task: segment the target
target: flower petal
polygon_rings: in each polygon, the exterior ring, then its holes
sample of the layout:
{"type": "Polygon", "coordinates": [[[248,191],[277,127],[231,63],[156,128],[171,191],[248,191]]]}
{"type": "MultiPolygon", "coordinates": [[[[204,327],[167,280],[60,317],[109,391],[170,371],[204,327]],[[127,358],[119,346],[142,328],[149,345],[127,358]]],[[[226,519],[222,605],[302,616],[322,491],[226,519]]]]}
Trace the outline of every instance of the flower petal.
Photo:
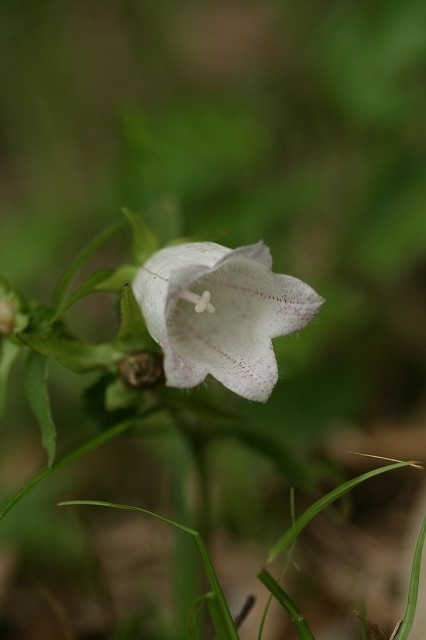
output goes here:
{"type": "Polygon", "coordinates": [[[323,301],[312,288],[296,278],[271,272],[272,260],[268,247],[261,241],[255,244],[232,250],[213,243],[190,243],[167,248],[155,253],[139,271],[133,284],[135,295],[144,313],[150,333],[163,348],[165,355],[164,365],[167,385],[185,388],[197,386],[209,373],[231,390],[250,400],[266,401],[277,382],[278,374],[276,361],[270,338],[298,331],[314,317],[323,301]],[[199,300],[207,300],[209,309],[200,307],[199,300]]]}
{"type": "Polygon", "coordinates": [[[172,349],[167,346],[164,349],[164,363],[163,363],[167,386],[179,388],[191,388],[196,386],[203,382],[208,373],[207,368],[195,361],[187,359],[178,354],[172,349]]]}
{"type": "Polygon", "coordinates": [[[224,298],[226,289],[232,293],[233,298],[240,309],[238,325],[246,318],[247,314],[257,318],[263,335],[271,338],[287,335],[301,329],[314,318],[324,301],[311,287],[302,281],[291,276],[280,274],[275,274],[255,263],[236,259],[228,259],[228,271],[224,268],[216,274],[202,278],[203,286],[211,291],[213,304],[219,294],[216,290],[220,287],[220,298],[224,298]],[[211,282],[213,276],[215,284],[211,282]]]}
{"type": "Polygon", "coordinates": [[[264,402],[268,399],[277,381],[278,374],[276,361],[271,342],[267,339],[260,339],[245,327],[239,332],[235,323],[231,331],[226,324],[217,321],[214,332],[209,328],[215,314],[196,316],[192,309],[187,307],[188,314],[181,310],[175,313],[183,314],[184,318],[177,319],[176,315],[170,320],[170,340],[173,354],[179,353],[180,361],[175,362],[180,368],[172,372],[174,377],[167,382],[172,386],[185,387],[182,376],[187,374],[188,369],[196,363],[202,363],[205,368],[204,378],[208,372],[229,389],[248,399],[264,402]]]}

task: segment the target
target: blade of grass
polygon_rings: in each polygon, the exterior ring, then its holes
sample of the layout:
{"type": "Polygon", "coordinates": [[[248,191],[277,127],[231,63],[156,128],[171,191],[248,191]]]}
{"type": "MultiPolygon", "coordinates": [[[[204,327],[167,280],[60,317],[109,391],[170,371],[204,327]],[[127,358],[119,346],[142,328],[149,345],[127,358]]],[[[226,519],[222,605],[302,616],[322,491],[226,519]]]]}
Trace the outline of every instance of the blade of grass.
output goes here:
{"type": "MultiPolygon", "coordinates": [[[[266,619],[273,599],[273,594],[271,593],[269,597],[263,612],[259,629],[258,636],[258,640],[262,640],[263,631],[266,623],[266,619]]],[[[290,548],[286,559],[283,567],[279,575],[278,582],[279,583],[282,581],[289,568],[295,543],[293,543],[290,548]]],[[[296,519],[295,514],[295,497],[294,490],[295,489],[291,488],[290,493],[290,517],[292,525],[294,525],[296,519]]]]}
{"type": "Polygon", "coordinates": [[[422,553],[426,535],[426,517],[423,521],[419,536],[418,537],[413,559],[406,609],[403,620],[396,635],[396,640],[407,640],[413,623],[417,603],[422,553]]]}
{"type": "MultiPolygon", "coordinates": [[[[71,463],[121,435],[132,431],[141,425],[141,421],[163,408],[160,406],[155,406],[147,409],[136,418],[120,422],[102,433],[97,435],[81,446],[75,449],[70,453],[50,467],[43,470],[21,487],[8,501],[0,511],[0,522],[17,503],[34,488],[44,480],[71,463]]],[[[158,425],[156,425],[153,433],[158,433],[158,425]]]]}
{"type": "Polygon", "coordinates": [[[344,483],[318,500],[302,514],[277,542],[270,551],[267,560],[268,564],[276,560],[286,548],[290,546],[300,533],[310,522],[314,517],[331,504],[359,484],[381,474],[409,466],[420,468],[417,462],[411,461],[401,461],[368,472],[361,475],[344,483]]]}
{"type": "Polygon", "coordinates": [[[199,640],[198,626],[197,621],[198,623],[197,617],[200,610],[202,606],[206,604],[209,598],[214,597],[211,591],[196,598],[188,617],[188,640],[199,640]]]}
{"type": "Polygon", "coordinates": [[[283,589],[273,577],[264,568],[258,575],[258,577],[261,581],[273,595],[286,611],[292,621],[300,640],[315,640],[313,635],[302,614],[288,594],[283,589]]]}
{"type": "MultiPolygon", "coordinates": [[[[217,603],[217,609],[215,608],[212,618],[217,615],[221,620],[216,622],[220,627],[220,634],[218,631],[218,637],[222,640],[239,640],[237,632],[230,612],[207,549],[199,533],[193,529],[143,508],[134,506],[95,500],[73,500],[59,503],[59,506],[75,506],[79,505],[94,506],[119,509],[141,513],[147,515],[167,524],[186,532],[195,538],[197,546],[205,567],[207,576],[212,590],[213,597],[208,599],[209,604],[211,599],[217,603]]],[[[212,619],[213,623],[216,621],[212,619]]]]}
{"type": "Polygon", "coordinates": [[[206,601],[208,610],[213,627],[217,638],[225,640],[231,637],[228,632],[228,626],[227,621],[223,615],[221,604],[217,597],[215,593],[210,593],[210,597],[208,597],[206,601]]]}

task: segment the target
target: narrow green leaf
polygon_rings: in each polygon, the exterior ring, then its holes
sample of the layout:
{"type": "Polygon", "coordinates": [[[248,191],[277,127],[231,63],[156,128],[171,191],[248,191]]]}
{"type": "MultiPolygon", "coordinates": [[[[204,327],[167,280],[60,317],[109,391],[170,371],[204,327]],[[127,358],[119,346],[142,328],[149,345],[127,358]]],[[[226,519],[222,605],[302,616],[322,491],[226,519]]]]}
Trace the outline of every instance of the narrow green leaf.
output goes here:
{"type": "Polygon", "coordinates": [[[224,618],[220,603],[214,593],[211,593],[210,596],[206,600],[209,613],[215,633],[216,637],[226,640],[230,639],[235,636],[229,636],[227,621],[224,618]]]}
{"type": "Polygon", "coordinates": [[[406,609],[403,620],[396,635],[396,640],[407,640],[413,623],[417,603],[421,562],[423,549],[426,537],[426,518],[424,518],[416,546],[413,559],[407,603],[406,609]]]}
{"type": "Polygon", "coordinates": [[[217,602],[218,607],[217,611],[217,615],[221,617],[220,625],[223,633],[219,636],[220,640],[239,640],[237,632],[230,612],[211,560],[210,556],[201,537],[197,531],[179,523],[143,508],[134,506],[95,500],[73,500],[59,503],[59,506],[84,505],[91,506],[95,506],[119,509],[141,513],[147,515],[167,524],[186,532],[194,537],[206,570],[214,598],[217,602]]]}
{"type": "Polygon", "coordinates": [[[111,269],[100,269],[89,276],[82,282],[69,298],[63,299],[61,305],[58,306],[54,314],[50,319],[51,324],[58,319],[67,310],[83,298],[93,293],[98,291],[97,286],[98,285],[103,282],[111,275],[112,271],[111,269]]]}
{"type": "MultiPolygon", "coordinates": [[[[269,597],[263,612],[261,619],[258,635],[258,640],[262,640],[263,633],[265,626],[268,613],[273,600],[273,594],[271,593],[269,597]]],[[[291,564],[292,558],[295,542],[289,548],[288,554],[285,560],[284,565],[279,575],[278,579],[278,583],[280,584],[287,572],[291,564]]],[[[291,522],[293,525],[296,519],[295,512],[295,494],[293,486],[290,490],[290,516],[291,522]]]]}
{"type": "MultiPolygon", "coordinates": [[[[29,493],[44,480],[51,476],[74,461],[83,457],[89,453],[120,436],[133,431],[140,426],[144,419],[161,410],[161,406],[157,405],[148,408],[142,412],[135,418],[123,421],[113,426],[100,434],[97,435],[72,451],[50,467],[42,471],[20,488],[6,503],[0,511],[0,522],[22,498],[29,493]]],[[[151,433],[157,435],[162,432],[157,424],[153,425],[150,431],[149,424],[145,426],[146,433],[151,433]]]]}
{"type": "Polygon", "coordinates": [[[296,631],[300,640],[315,640],[313,635],[310,629],[296,605],[290,597],[272,576],[264,569],[259,573],[258,577],[261,581],[273,595],[286,611],[292,621],[296,631]]]}
{"type": "Polygon", "coordinates": [[[31,409],[41,429],[42,444],[47,454],[49,467],[53,465],[56,449],[56,428],[52,417],[47,385],[48,373],[48,365],[47,358],[37,353],[31,352],[27,360],[27,364],[25,374],[25,391],[31,409]]]}
{"type": "Polygon", "coordinates": [[[122,208],[122,212],[131,226],[133,234],[133,244],[135,259],[141,264],[145,262],[150,255],[160,248],[158,239],[150,227],[146,223],[141,215],[126,208],[122,208]]]}
{"type": "Polygon", "coordinates": [[[284,534],[271,549],[269,553],[267,562],[271,563],[279,557],[284,550],[290,546],[307,524],[317,515],[323,510],[339,498],[361,483],[383,473],[409,466],[417,466],[411,461],[399,462],[375,469],[357,477],[341,485],[324,496],[317,501],[300,516],[292,526],[284,534]]]}
{"type": "Polygon", "coordinates": [[[199,640],[198,625],[198,621],[197,617],[201,608],[205,605],[208,600],[215,596],[211,591],[196,598],[191,611],[188,617],[188,640],[199,640]]]}
{"type": "Polygon", "coordinates": [[[120,342],[130,342],[134,343],[135,347],[140,349],[144,346],[152,344],[152,340],[147,331],[140,307],[135,298],[131,285],[126,283],[123,288],[121,293],[120,306],[121,321],[117,339],[120,342]]]}
{"type": "Polygon", "coordinates": [[[119,220],[108,227],[87,244],[70,266],[64,273],[60,279],[53,295],[54,313],[56,315],[57,309],[61,308],[70,286],[84,262],[115,234],[125,227],[125,221],[119,220]]]}
{"type": "Polygon", "coordinates": [[[0,417],[3,416],[6,401],[8,380],[11,367],[19,353],[19,346],[9,340],[4,339],[0,341],[0,417]]]}
{"type": "Polygon", "coordinates": [[[81,373],[98,369],[109,370],[113,367],[115,363],[123,357],[123,353],[110,343],[93,344],[89,344],[52,337],[39,336],[28,334],[20,334],[22,341],[38,353],[48,357],[52,357],[66,367],[78,373],[81,373]]]}

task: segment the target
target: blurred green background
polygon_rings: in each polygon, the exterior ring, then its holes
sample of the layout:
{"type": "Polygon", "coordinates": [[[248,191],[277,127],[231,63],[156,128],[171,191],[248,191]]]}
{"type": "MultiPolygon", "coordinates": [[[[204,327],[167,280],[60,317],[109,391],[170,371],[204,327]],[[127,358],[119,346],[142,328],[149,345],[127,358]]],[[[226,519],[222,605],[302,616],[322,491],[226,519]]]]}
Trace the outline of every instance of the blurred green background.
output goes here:
{"type": "MultiPolygon", "coordinates": [[[[166,235],[202,235],[233,247],[263,239],[272,249],[275,271],[291,274],[309,282],[327,301],[315,322],[298,336],[275,341],[282,379],[266,407],[244,403],[212,384],[211,393],[249,415],[258,425],[279,431],[295,449],[319,446],[324,435],[349,424],[365,428],[378,423],[408,424],[424,415],[424,387],[426,252],[426,16],[423,0],[238,1],[38,0],[1,0],[0,13],[0,271],[29,296],[47,301],[58,278],[83,244],[118,216],[122,205],[146,214],[153,225],[169,219],[166,235]]],[[[70,320],[77,333],[94,341],[113,335],[118,322],[109,297],[100,295],[77,308],[70,320]]],[[[58,367],[52,391],[67,423],[73,418],[76,381],[58,367]]],[[[12,447],[17,447],[13,433],[26,433],[28,417],[16,391],[10,400],[5,429],[12,447]]],[[[99,265],[117,266],[130,255],[130,237],[122,237],[99,256],[99,265]]],[[[10,449],[2,446],[2,458],[10,457],[10,449]]]]}
{"type": "MultiPolygon", "coordinates": [[[[317,433],[320,425],[385,414],[401,416],[417,410],[422,397],[419,381],[424,334],[426,156],[426,59],[425,14],[422,0],[370,2],[257,2],[123,1],[7,0],[0,4],[0,208],[1,214],[0,271],[28,295],[47,299],[60,273],[88,239],[118,216],[122,205],[147,213],[155,224],[157,210],[174,209],[184,235],[205,233],[231,247],[263,239],[272,248],[275,270],[304,278],[328,300],[316,322],[298,337],[276,341],[283,381],[265,412],[285,418],[288,428],[317,433]]],[[[102,322],[86,330],[93,339],[111,334],[102,322]]],[[[117,257],[113,252],[108,264],[117,265],[126,245],[122,240],[117,257]]]]}

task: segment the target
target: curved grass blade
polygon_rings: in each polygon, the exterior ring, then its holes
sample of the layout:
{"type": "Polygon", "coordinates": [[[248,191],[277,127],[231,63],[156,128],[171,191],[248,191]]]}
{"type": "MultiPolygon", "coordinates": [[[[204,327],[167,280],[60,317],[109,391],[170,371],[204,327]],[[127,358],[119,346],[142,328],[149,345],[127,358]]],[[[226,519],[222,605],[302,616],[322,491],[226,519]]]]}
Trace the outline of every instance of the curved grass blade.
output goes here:
{"type": "MultiPolygon", "coordinates": [[[[269,597],[263,612],[259,628],[258,636],[258,640],[262,640],[263,633],[267,618],[269,610],[273,600],[273,594],[271,593],[269,597]]],[[[278,584],[282,581],[288,570],[290,566],[292,559],[293,551],[295,543],[294,541],[289,549],[288,554],[283,567],[279,575],[278,580],[278,584]]],[[[292,525],[294,524],[296,519],[295,512],[295,495],[294,490],[292,487],[290,490],[290,517],[292,525]]]]}
{"type": "Polygon", "coordinates": [[[426,516],[423,521],[419,536],[417,542],[414,554],[406,609],[403,620],[397,632],[395,640],[407,640],[411,629],[417,604],[420,570],[423,548],[426,537],[426,516]]]}
{"type": "Polygon", "coordinates": [[[81,267],[87,259],[114,235],[126,226],[126,221],[121,219],[105,229],[90,242],[84,248],[61,277],[57,285],[53,295],[53,300],[54,310],[53,315],[56,315],[58,309],[62,307],[68,290],[81,267]]]}
{"type": "MultiPolygon", "coordinates": [[[[137,417],[119,423],[102,433],[94,437],[81,446],[75,449],[54,464],[49,468],[43,470],[21,487],[7,502],[0,511],[0,522],[17,503],[34,488],[44,480],[71,463],[112,440],[133,430],[140,426],[142,420],[161,410],[162,406],[155,406],[147,409],[137,417]]],[[[158,425],[155,425],[153,432],[158,434],[158,425]]]]}
{"type": "Polygon", "coordinates": [[[365,473],[341,485],[316,501],[311,507],[306,510],[284,534],[270,550],[267,560],[268,564],[276,560],[286,548],[290,546],[300,533],[310,522],[314,517],[331,504],[359,484],[381,474],[409,466],[419,468],[418,464],[412,461],[400,461],[365,473]]]}
{"type": "Polygon", "coordinates": [[[146,509],[134,506],[95,500],[73,500],[59,503],[59,506],[74,506],[78,505],[95,506],[119,509],[141,513],[155,518],[160,521],[184,531],[194,537],[199,551],[205,567],[212,591],[212,597],[206,599],[211,613],[213,625],[214,624],[220,640],[239,640],[237,632],[230,612],[207,549],[199,533],[195,530],[146,509]]]}
{"type": "Polygon", "coordinates": [[[188,619],[188,640],[199,640],[199,635],[197,625],[197,619],[199,612],[204,605],[206,605],[208,599],[214,597],[214,595],[210,590],[209,592],[198,597],[196,599],[190,612],[188,619]]]}
{"type": "Polygon", "coordinates": [[[291,598],[271,575],[264,568],[257,576],[266,587],[273,595],[286,611],[292,621],[300,640],[315,640],[313,635],[303,616],[291,598]]]}

